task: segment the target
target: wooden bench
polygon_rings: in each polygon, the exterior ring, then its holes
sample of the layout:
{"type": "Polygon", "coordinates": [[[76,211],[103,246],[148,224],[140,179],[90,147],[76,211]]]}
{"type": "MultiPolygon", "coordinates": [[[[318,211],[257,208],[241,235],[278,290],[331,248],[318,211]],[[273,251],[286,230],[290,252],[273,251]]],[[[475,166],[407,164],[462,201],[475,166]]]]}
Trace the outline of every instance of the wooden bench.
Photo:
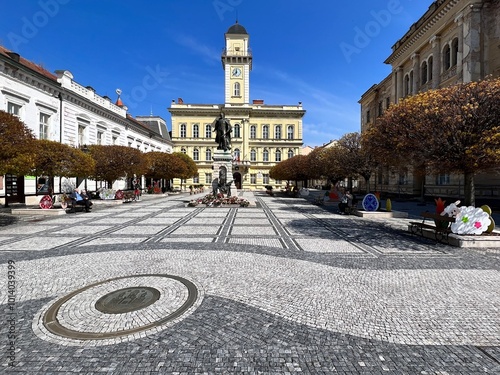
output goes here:
{"type": "Polygon", "coordinates": [[[79,201],[83,203],[78,203],[76,200],[76,199],[71,198],[71,200],[67,201],[67,205],[66,210],[67,213],[75,213],[78,211],[84,211],[85,209],[85,204],[81,201],[79,201]]]}
{"type": "Polygon", "coordinates": [[[420,222],[409,222],[411,232],[412,234],[419,235],[424,237],[424,229],[429,229],[427,230],[433,231],[435,239],[439,242],[448,244],[449,242],[448,236],[451,232],[451,224],[455,222],[455,218],[426,211],[421,213],[420,216],[424,219],[420,222]],[[435,225],[428,224],[425,220],[433,220],[435,225]]]}

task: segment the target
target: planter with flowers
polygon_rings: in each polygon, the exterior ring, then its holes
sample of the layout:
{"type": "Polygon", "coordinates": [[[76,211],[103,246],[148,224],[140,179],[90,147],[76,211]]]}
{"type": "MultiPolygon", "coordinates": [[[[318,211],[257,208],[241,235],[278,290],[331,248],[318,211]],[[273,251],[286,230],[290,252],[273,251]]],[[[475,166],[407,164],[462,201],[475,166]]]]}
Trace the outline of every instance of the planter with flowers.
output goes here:
{"type": "Polygon", "coordinates": [[[228,206],[235,207],[233,206],[240,207],[249,207],[249,201],[243,198],[239,198],[235,196],[225,197],[220,193],[215,196],[213,194],[209,194],[201,198],[195,200],[191,200],[188,204],[189,207],[194,207],[200,204],[204,204],[208,207],[221,207],[223,206],[228,207],[228,206]]]}

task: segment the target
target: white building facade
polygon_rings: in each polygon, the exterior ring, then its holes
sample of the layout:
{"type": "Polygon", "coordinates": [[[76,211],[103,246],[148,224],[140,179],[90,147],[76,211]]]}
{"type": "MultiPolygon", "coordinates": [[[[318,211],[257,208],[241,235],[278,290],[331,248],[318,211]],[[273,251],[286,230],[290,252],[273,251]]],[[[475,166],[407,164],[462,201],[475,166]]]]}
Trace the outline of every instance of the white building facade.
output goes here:
{"type": "MultiPolygon", "coordinates": [[[[91,86],[85,87],[77,83],[70,71],[56,71],[54,75],[43,68],[0,46],[0,110],[14,114],[30,128],[38,139],[46,139],[67,144],[74,147],[82,147],[95,144],[108,145],[119,145],[133,147],[145,152],[156,151],[172,153],[173,146],[164,121],[162,126],[155,126],[139,121],[128,114],[124,106],[113,103],[110,98],[99,96],[91,86]]],[[[34,203],[41,198],[36,194],[39,187],[39,176],[0,176],[0,203],[4,203],[13,182],[23,190],[21,200],[26,196],[27,200],[19,203],[34,203]]],[[[56,178],[54,182],[55,194],[61,189],[65,179],[56,178]]],[[[97,189],[100,183],[93,181],[86,181],[89,190],[97,189]]],[[[126,188],[126,181],[117,181],[113,188],[126,188]]],[[[70,182],[74,186],[81,187],[81,181],[74,179],[70,182]]]]}

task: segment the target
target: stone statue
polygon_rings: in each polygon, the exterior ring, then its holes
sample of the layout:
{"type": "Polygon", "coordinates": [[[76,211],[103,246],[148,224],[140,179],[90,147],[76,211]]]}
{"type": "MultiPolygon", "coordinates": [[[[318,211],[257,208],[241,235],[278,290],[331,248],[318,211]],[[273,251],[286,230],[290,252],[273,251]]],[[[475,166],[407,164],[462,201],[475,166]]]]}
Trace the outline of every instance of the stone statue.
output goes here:
{"type": "Polygon", "coordinates": [[[216,136],[215,141],[218,145],[217,149],[227,151],[231,149],[231,137],[232,127],[229,120],[225,119],[223,114],[221,113],[220,117],[215,121],[214,131],[216,132],[216,136]]]}

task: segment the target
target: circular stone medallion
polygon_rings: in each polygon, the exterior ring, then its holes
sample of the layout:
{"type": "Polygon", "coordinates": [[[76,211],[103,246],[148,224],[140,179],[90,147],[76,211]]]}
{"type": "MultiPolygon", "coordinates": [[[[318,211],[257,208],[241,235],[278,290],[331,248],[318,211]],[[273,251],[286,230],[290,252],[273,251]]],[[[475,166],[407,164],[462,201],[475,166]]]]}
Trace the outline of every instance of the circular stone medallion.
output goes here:
{"type": "Polygon", "coordinates": [[[95,305],[96,309],[104,313],[111,314],[118,314],[130,312],[142,309],[156,302],[160,297],[160,292],[156,289],[149,287],[131,287],[114,291],[105,295],[98,300],[95,305]]]}

